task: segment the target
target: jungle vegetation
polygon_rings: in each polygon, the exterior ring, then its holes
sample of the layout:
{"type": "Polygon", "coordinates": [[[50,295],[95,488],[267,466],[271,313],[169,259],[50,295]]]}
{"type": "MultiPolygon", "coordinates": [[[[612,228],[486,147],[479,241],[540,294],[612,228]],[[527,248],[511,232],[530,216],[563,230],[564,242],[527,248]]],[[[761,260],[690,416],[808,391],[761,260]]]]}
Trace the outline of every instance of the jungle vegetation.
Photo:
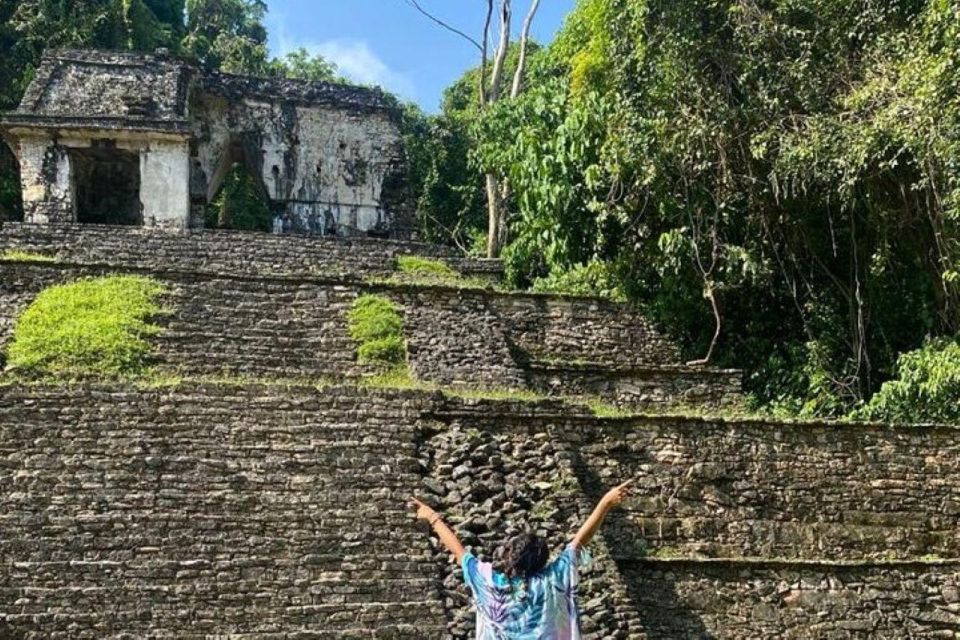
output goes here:
{"type": "MultiPolygon", "coordinates": [[[[496,251],[504,258],[511,286],[615,297],[639,306],[682,344],[690,360],[743,368],[754,405],[791,415],[910,420],[960,420],[960,232],[960,2],[956,0],[579,0],[554,42],[496,49],[494,64],[478,66],[449,87],[435,116],[408,104],[403,113],[420,237],[480,255],[488,252],[490,177],[501,185],[496,251]],[[521,89],[513,91],[520,58],[524,71],[521,89]],[[490,90],[505,98],[490,102],[490,90]]],[[[0,0],[0,110],[15,106],[45,46],[96,46],[147,50],[162,46],[230,71],[335,79],[336,68],[303,52],[279,61],[268,59],[260,0],[0,0]]],[[[0,155],[0,215],[15,216],[18,195],[12,158],[0,155]]]]}

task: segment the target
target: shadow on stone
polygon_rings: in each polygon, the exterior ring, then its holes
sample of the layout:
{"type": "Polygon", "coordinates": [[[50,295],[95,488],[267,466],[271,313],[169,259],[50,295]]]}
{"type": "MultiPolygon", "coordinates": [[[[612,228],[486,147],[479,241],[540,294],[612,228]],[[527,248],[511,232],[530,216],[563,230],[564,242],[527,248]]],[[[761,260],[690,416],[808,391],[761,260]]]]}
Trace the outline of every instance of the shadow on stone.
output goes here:
{"type": "MultiPolygon", "coordinates": [[[[639,618],[634,622],[647,640],[711,640],[715,637],[710,633],[697,611],[691,608],[691,603],[678,593],[676,576],[669,570],[651,569],[650,565],[641,562],[642,556],[634,558],[623,556],[630,553],[630,547],[615,533],[637,528],[626,517],[623,510],[612,510],[598,534],[613,556],[604,564],[605,580],[611,590],[622,586],[631,611],[639,618]]],[[[574,449],[573,455],[574,469],[583,492],[594,505],[609,487],[574,449]]],[[[638,532],[630,539],[642,539],[642,532],[638,532]]]]}

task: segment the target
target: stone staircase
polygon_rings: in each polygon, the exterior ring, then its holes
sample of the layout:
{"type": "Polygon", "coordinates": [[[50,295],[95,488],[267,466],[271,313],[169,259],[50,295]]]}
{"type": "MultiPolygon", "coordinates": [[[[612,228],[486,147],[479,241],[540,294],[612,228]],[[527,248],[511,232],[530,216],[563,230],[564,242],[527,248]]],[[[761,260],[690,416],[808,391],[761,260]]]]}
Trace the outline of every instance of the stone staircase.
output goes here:
{"type": "MultiPolygon", "coordinates": [[[[469,273],[471,265],[426,245],[224,233],[169,234],[102,227],[6,225],[0,229],[0,247],[56,255],[57,263],[0,261],[0,351],[19,312],[47,285],[105,273],[145,273],[169,285],[162,333],[153,340],[157,370],[186,377],[186,382],[0,384],[0,638],[472,638],[472,614],[457,569],[411,517],[405,499],[416,493],[444,510],[467,544],[488,558],[506,532],[532,527],[560,549],[607,487],[625,478],[636,478],[638,495],[611,517],[594,543],[595,568],[588,573],[582,596],[586,638],[604,638],[960,638],[960,427],[842,424],[702,417],[739,402],[739,372],[681,366],[678,350],[636,311],[600,300],[385,282],[399,254],[438,257],[469,273]],[[411,372],[428,390],[370,389],[351,383],[374,372],[358,364],[343,314],[363,292],[389,296],[403,308],[411,372]],[[601,419],[581,403],[584,399],[635,410],[635,415],[601,419]],[[557,397],[537,400],[494,399],[505,387],[557,397]],[[690,415],[658,415],[662,407],[685,407],[690,415]]],[[[471,273],[497,274],[497,265],[479,262],[471,273]]]]}
{"type": "MultiPolygon", "coordinates": [[[[314,378],[333,376],[361,377],[373,372],[356,364],[355,345],[347,334],[346,313],[357,296],[371,292],[391,298],[403,308],[410,369],[421,382],[468,388],[524,389],[535,393],[604,400],[621,407],[656,407],[676,404],[717,407],[735,405],[739,399],[739,372],[677,366],[679,351],[638,312],[604,300],[517,293],[467,287],[387,283],[385,277],[395,273],[397,255],[439,256],[443,251],[414,243],[368,240],[363,242],[224,232],[167,233],[120,227],[112,237],[107,227],[12,225],[0,226],[0,255],[15,249],[55,258],[55,263],[0,261],[0,299],[7,311],[0,315],[0,352],[11,331],[15,317],[43,287],[81,277],[114,273],[142,273],[167,284],[169,313],[158,319],[164,330],[155,343],[156,366],[168,373],[191,376],[314,378]],[[351,248],[374,256],[368,262],[349,259],[351,248]]],[[[493,275],[498,270],[488,262],[446,258],[441,258],[474,277],[481,267],[493,275]]]]}

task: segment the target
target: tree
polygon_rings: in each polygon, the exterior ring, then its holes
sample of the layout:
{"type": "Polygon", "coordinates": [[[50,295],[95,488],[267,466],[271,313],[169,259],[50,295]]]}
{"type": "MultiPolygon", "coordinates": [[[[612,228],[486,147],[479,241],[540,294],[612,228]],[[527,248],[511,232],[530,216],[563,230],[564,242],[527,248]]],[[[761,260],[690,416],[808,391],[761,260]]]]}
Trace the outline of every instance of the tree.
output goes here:
{"type": "Polygon", "coordinates": [[[268,75],[269,70],[267,43],[267,34],[263,21],[266,11],[266,3],[262,0],[186,0],[186,35],[181,44],[182,53],[193,58],[206,67],[236,73],[268,75]]]}
{"type": "Polygon", "coordinates": [[[555,42],[534,63],[532,89],[487,111],[475,153],[509,176],[515,215],[504,259],[515,285],[547,278],[555,287],[568,274],[615,274],[622,288],[673,334],[698,361],[747,368],[749,388],[761,399],[809,414],[839,415],[871,394],[893,373],[897,355],[920,346],[924,336],[955,336],[960,322],[960,208],[958,67],[960,6],[931,0],[898,0],[886,3],[813,0],[761,3],[747,0],[580,0],[555,42]]]}
{"type": "MultiPolygon", "coordinates": [[[[457,29],[423,9],[417,0],[407,0],[410,5],[440,26],[460,36],[479,50],[481,59],[477,96],[479,110],[483,112],[499,102],[504,95],[514,101],[523,90],[531,28],[539,7],[540,0],[532,0],[522,26],[518,52],[518,61],[508,93],[504,94],[506,61],[511,47],[512,0],[500,0],[498,13],[499,35],[492,61],[490,55],[490,41],[495,5],[494,0],[487,0],[487,10],[480,38],[476,39],[457,29]]],[[[490,168],[485,171],[484,178],[488,212],[487,246],[486,251],[487,257],[493,258],[498,257],[506,241],[508,229],[508,216],[507,203],[509,196],[509,185],[505,176],[490,168]]]]}
{"type": "Polygon", "coordinates": [[[318,54],[312,55],[303,47],[291,52],[280,58],[275,58],[270,65],[270,72],[275,76],[313,81],[342,83],[345,81],[337,75],[337,66],[318,54]]]}

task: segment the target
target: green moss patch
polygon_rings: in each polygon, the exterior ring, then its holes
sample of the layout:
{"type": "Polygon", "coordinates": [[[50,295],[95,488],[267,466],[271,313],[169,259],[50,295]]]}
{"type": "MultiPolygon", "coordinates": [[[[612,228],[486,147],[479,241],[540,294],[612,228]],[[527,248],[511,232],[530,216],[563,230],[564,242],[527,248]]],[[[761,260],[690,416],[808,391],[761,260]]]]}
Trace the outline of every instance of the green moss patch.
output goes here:
{"type": "Polygon", "coordinates": [[[358,344],[358,359],[361,363],[378,365],[387,368],[392,368],[404,364],[406,357],[406,347],[403,335],[403,318],[397,305],[385,297],[368,294],[357,298],[348,314],[349,333],[358,344]]]}
{"type": "Polygon", "coordinates": [[[73,377],[109,377],[141,373],[146,367],[150,348],[147,338],[160,330],[150,320],[162,311],[157,299],[166,289],[163,285],[149,278],[131,276],[112,276],[84,279],[66,284],[53,286],[43,290],[17,320],[8,353],[8,364],[13,370],[33,375],[65,375],[73,377]]]}
{"type": "Polygon", "coordinates": [[[397,271],[402,274],[420,277],[453,280],[460,278],[460,274],[442,261],[437,259],[426,258],[418,256],[400,256],[397,260],[397,271]]]}
{"type": "Polygon", "coordinates": [[[1,254],[0,255],[0,260],[24,262],[42,262],[47,263],[56,261],[53,257],[48,256],[34,252],[19,250],[8,250],[1,254]]]}

